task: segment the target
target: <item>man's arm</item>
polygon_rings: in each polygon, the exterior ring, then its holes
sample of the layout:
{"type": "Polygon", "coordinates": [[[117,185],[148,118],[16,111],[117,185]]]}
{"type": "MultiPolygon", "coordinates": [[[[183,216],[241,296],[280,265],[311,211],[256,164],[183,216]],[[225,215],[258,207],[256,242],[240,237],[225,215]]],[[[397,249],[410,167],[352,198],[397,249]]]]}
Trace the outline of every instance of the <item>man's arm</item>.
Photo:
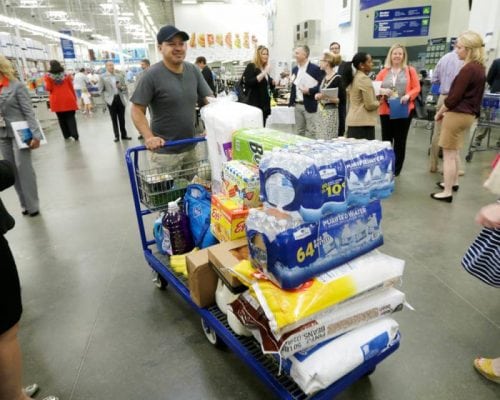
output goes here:
{"type": "Polygon", "coordinates": [[[155,136],[150,127],[147,120],[146,115],[146,108],[148,107],[138,104],[132,103],[131,110],[131,117],[133,122],[135,126],[139,132],[144,138],[146,147],[150,150],[154,150],[163,147],[165,141],[161,137],[155,136]]]}

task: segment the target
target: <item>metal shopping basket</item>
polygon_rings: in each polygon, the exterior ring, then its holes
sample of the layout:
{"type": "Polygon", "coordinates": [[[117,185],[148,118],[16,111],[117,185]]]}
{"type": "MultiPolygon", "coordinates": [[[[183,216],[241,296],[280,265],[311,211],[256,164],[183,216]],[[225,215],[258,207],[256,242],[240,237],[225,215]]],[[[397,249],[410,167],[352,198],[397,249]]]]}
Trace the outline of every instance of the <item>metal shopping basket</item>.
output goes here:
{"type": "MultiPolygon", "coordinates": [[[[203,331],[210,343],[217,347],[229,347],[255,374],[264,383],[281,399],[292,400],[330,400],[358,380],[373,373],[377,365],[399,348],[400,342],[399,334],[393,344],[382,353],[370,359],[328,387],[312,395],[306,395],[297,385],[290,376],[282,371],[279,362],[269,354],[263,354],[260,346],[255,339],[238,335],[231,330],[226,317],[216,305],[206,308],[201,308],[194,303],[189,292],[188,283],[185,277],[177,273],[170,267],[168,258],[155,251],[155,240],[147,238],[144,218],[155,210],[162,208],[170,199],[175,200],[185,189],[184,185],[189,181],[191,176],[206,173],[206,161],[196,162],[190,167],[175,171],[157,170],[140,170],[139,161],[139,153],[146,150],[145,145],[128,149],[125,156],[128,170],[143,252],[145,258],[150,267],[158,274],[159,279],[156,283],[159,288],[164,289],[169,285],[199,314],[203,331]]],[[[166,146],[174,146],[204,142],[203,138],[167,142],[166,146]]]]}

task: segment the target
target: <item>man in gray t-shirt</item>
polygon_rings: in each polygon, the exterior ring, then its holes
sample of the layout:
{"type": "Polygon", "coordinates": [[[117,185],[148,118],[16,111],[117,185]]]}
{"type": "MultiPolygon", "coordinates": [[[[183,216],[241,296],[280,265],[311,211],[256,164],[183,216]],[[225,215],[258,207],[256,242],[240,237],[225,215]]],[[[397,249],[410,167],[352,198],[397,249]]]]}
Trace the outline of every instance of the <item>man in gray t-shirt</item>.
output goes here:
{"type": "Polygon", "coordinates": [[[145,140],[146,147],[150,150],[156,150],[150,160],[157,166],[180,166],[185,160],[194,158],[193,145],[162,148],[166,141],[193,138],[195,134],[195,110],[198,98],[202,98],[207,103],[207,97],[214,96],[198,68],[193,64],[184,62],[187,47],[186,42],[190,37],[173,26],[168,25],[161,28],[157,35],[158,47],[164,59],[146,70],[139,81],[131,99],[132,104],[131,113],[134,124],[145,140]],[[148,104],[152,112],[150,127],[145,115],[148,104]],[[179,157],[164,157],[175,154],[179,157]]]}

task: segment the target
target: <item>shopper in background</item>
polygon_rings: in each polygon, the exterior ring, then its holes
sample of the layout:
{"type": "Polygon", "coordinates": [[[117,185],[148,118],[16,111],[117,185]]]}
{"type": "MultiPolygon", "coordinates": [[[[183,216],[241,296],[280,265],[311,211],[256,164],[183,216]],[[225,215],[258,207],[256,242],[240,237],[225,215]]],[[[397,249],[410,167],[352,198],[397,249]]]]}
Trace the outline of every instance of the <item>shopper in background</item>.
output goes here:
{"type": "Polygon", "coordinates": [[[377,111],[379,107],[379,101],[376,96],[372,83],[368,75],[372,69],[373,64],[371,55],[363,52],[359,52],[352,58],[352,64],[356,71],[352,81],[347,83],[350,84],[349,93],[349,108],[346,120],[347,128],[347,138],[367,139],[371,140],[375,139],[375,127],[377,123],[377,111]]]}
{"type": "Polygon", "coordinates": [[[475,119],[480,116],[480,109],[486,80],[485,71],[485,64],[484,43],[480,35],[472,31],[466,31],[457,38],[456,51],[460,59],[464,61],[464,65],[450,87],[448,96],[434,118],[437,122],[442,119],[441,136],[438,145],[443,148],[443,168],[444,182],[436,183],[444,191],[437,193],[432,193],[431,197],[436,200],[452,203],[452,191],[458,191],[459,150],[462,146],[466,135],[475,119]]]}
{"type": "MultiPolygon", "coordinates": [[[[442,57],[438,62],[433,73],[431,80],[432,84],[439,84],[439,96],[436,107],[436,111],[440,109],[448,95],[452,83],[459,72],[463,65],[463,61],[459,59],[457,53],[453,50],[442,57]]],[[[438,171],[439,152],[440,149],[438,145],[441,131],[441,121],[435,121],[430,152],[430,172],[433,173],[438,171]]]]}
{"type": "Polygon", "coordinates": [[[166,141],[191,138],[195,137],[195,109],[198,98],[203,98],[206,105],[208,96],[214,96],[198,68],[192,64],[184,61],[186,56],[188,34],[168,24],[160,29],[157,35],[158,49],[162,56],[162,60],[152,66],[144,74],[138,83],[131,100],[132,104],[131,113],[134,124],[145,140],[146,147],[153,152],[150,156],[150,161],[153,167],[161,167],[169,169],[180,169],[185,163],[196,160],[195,145],[177,146],[173,148],[162,148],[166,141]],[[151,127],[146,118],[146,109],[149,105],[153,109],[151,127]]]}
{"type": "Polygon", "coordinates": [[[496,58],[493,62],[488,71],[487,77],[486,79],[488,84],[490,88],[490,92],[493,93],[500,93],[500,58],[496,58]]]}
{"type": "Polygon", "coordinates": [[[212,71],[208,66],[206,60],[206,58],[202,56],[198,56],[200,57],[197,57],[195,63],[198,67],[200,70],[205,80],[215,96],[216,96],[216,91],[214,81],[214,77],[212,71]]]}
{"type": "Polygon", "coordinates": [[[339,103],[345,103],[345,91],[343,88],[342,77],[334,71],[341,61],[340,55],[329,52],[324,52],[320,61],[320,68],[326,73],[320,85],[320,92],[315,94],[315,99],[319,102],[318,106],[319,110],[318,112],[319,116],[318,121],[317,139],[332,139],[338,136],[339,112],[339,103]],[[324,89],[333,89],[337,88],[337,97],[329,97],[321,91],[324,89]]]}
{"type": "Polygon", "coordinates": [[[82,68],[75,74],[73,81],[74,88],[75,90],[79,105],[83,112],[84,106],[82,100],[81,102],[81,97],[82,89],[87,86],[89,82],[87,77],[85,74],[85,70],[86,69],[82,68]]]}
{"type": "MultiPolygon", "coordinates": [[[[141,71],[141,72],[137,75],[135,84],[134,91],[137,84],[143,75],[146,70],[150,68],[151,64],[150,65],[150,60],[145,58],[146,59],[142,59],[140,63],[141,71]]],[[[138,137],[139,140],[143,140],[143,137],[139,132],[138,137]]],[[[151,110],[148,106],[147,110],[149,111],[149,115],[151,116],[151,110]]]]}
{"type": "MultiPolygon", "coordinates": [[[[50,68],[48,72],[44,77],[45,88],[49,93],[49,102],[51,111],[56,113],[63,136],[66,140],[72,138],[77,142],[79,138],[75,113],[78,109],[77,100],[73,84],[71,75],[65,74],[64,69],[60,63],[56,60],[51,60],[49,64],[50,68]]],[[[82,92],[87,90],[85,87],[81,89],[80,94],[82,97],[82,92]]]]}
{"type": "Polygon", "coordinates": [[[248,64],[243,74],[243,78],[249,94],[248,104],[261,109],[263,116],[263,123],[265,127],[267,117],[271,114],[271,108],[270,104],[271,98],[271,94],[275,86],[274,80],[270,75],[269,52],[268,48],[262,45],[260,45],[256,48],[252,62],[248,64]]]}
{"type": "Polygon", "coordinates": [[[115,67],[113,61],[108,61],[106,64],[106,72],[101,77],[99,84],[99,92],[104,96],[112,121],[115,140],[117,143],[120,139],[125,140],[131,140],[131,137],[127,136],[126,126],[125,125],[125,111],[128,95],[128,91],[124,76],[121,72],[115,71],[115,67]]]}
{"type": "MultiPolygon", "coordinates": [[[[342,97],[346,98],[346,91],[348,84],[347,82],[351,80],[352,76],[351,63],[347,62],[341,60],[340,64],[336,67],[335,72],[341,76],[343,81],[342,90],[343,92],[342,97]]],[[[346,116],[347,104],[341,102],[339,105],[339,125],[338,136],[343,136],[345,132],[345,122],[346,116]]],[[[329,48],[333,54],[340,55],[341,47],[338,42],[331,42],[329,48]]]]}
{"type": "Polygon", "coordinates": [[[399,44],[395,44],[391,46],[385,61],[385,66],[376,76],[376,81],[382,81],[380,93],[382,96],[379,107],[382,135],[382,140],[391,142],[393,146],[395,154],[395,177],[400,175],[405,159],[406,143],[414,108],[415,108],[414,101],[420,92],[420,85],[417,73],[415,69],[407,64],[408,60],[407,52],[405,47],[399,44]],[[408,117],[395,119],[390,118],[389,98],[393,99],[398,98],[402,104],[408,104],[408,117]]]}
{"type": "Polygon", "coordinates": [[[33,217],[39,215],[39,203],[36,177],[31,158],[31,151],[39,148],[42,134],[34,113],[32,103],[27,88],[23,83],[16,79],[13,66],[4,56],[0,54],[0,150],[3,158],[15,166],[15,188],[20,201],[23,215],[29,215],[33,217]],[[19,149],[10,123],[18,121],[26,121],[33,136],[28,145],[29,149],[19,149]]]}
{"type": "Polygon", "coordinates": [[[289,106],[295,106],[295,125],[297,130],[297,134],[310,137],[315,137],[317,130],[317,110],[318,104],[314,97],[319,91],[320,84],[324,76],[323,71],[316,65],[309,62],[310,50],[308,46],[304,45],[296,48],[294,52],[297,65],[292,70],[291,82],[292,82],[289,104],[289,106]],[[304,86],[304,77],[309,78],[313,78],[318,84],[308,87],[304,86]]]}

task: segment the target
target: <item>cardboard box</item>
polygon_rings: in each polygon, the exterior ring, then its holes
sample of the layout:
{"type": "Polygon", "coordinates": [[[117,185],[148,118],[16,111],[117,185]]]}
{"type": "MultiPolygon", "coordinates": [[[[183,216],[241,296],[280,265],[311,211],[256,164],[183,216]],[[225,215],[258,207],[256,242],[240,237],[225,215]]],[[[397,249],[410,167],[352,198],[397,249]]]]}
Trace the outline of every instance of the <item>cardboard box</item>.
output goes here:
{"type": "Polygon", "coordinates": [[[222,242],[234,240],[245,237],[245,222],[248,215],[248,209],[243,209],[240,204],[226,196],[221,194],[217,195],[213,194],[211,197],[211,226],[213,234],[218,240],[222,242]]]}
{"type": "Polygon", "coordinates": [[[209,264],[208,249],[203,249],[189,254],[186,258],[188,277],[188,283],[192,301],[200,307],[208,307],[215,304],[215,294],[218,278],[217,274],[209,264]]]}
{"type": "Polygon", "coordinates": [[[237,292],[246,289],[237,278],[229,271],[241,261],[245,259],[249,260],[249,253],[247,241],[245,238],[228,242],[224,242],[208,248],[208,256],[210,264],[220,278],[233,292],[237,292]]]}

